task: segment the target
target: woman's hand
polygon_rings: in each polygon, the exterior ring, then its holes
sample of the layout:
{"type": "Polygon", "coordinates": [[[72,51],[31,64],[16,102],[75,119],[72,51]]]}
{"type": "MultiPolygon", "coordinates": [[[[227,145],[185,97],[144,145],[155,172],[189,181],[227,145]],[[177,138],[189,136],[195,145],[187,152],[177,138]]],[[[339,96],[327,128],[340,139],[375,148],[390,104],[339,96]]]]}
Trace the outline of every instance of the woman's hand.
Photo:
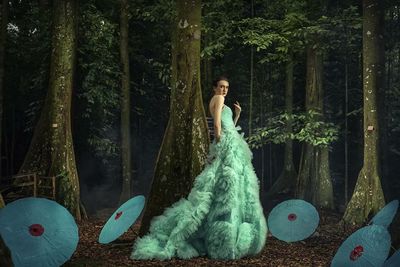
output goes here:
{"type": "Polygon", "coordinates": [[[235,104],[234,102],[235,112],[235,116],[238,117],[239,117],[241,112],[241,108],[239,103],[237,100],[235,104]]]}

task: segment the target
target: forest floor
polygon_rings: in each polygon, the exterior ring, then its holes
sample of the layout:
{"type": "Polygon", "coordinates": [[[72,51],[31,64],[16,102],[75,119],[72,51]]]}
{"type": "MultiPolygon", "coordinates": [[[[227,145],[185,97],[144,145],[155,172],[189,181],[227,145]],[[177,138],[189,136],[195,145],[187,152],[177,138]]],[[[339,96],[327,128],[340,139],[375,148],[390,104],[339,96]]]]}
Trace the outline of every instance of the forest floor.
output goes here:
{"type": "Polygon", "coordinates": [[[324,212],[320,212],[320,223],[315,233],[306,240],[289,244],[276,239],[269,234],[267,240],[265,248],[259,256],[251,258],[243,258],[239,260],[224,261],[220,260],[212,260],[204,257],[200,257],[189,260],[184,260],[174,259],[166,261],[149,260],[143,261],[136,261],[129,258],[132,249],[132,245],[137,235],[140,226],[138,222],[117,240],[109,244],[101,244],[97,242],[101,230],[108,217],[101,219],[98,217],[94,217],[79,223],[79,227],[80,239],[78,247],[73,256],[64,266],[88,266],[92,267],[103,266],[272,266],[276,267],[281,266],[329,266],[332,259],[341,243],[356,229],[352,228],[345,229],[338,224],[341,217],[337,214],[324,212]]]}

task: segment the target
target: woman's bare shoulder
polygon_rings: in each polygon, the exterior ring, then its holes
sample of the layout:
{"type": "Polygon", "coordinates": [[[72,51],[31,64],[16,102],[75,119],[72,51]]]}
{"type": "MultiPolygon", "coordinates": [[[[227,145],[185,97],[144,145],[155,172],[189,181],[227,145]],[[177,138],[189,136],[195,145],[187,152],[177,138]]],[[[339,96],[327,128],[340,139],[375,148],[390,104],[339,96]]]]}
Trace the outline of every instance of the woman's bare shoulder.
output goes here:
{"type": "Polygon", "coordinates": [[[223,97],[225,96],[219,95],[215,95],[211,98],[210,103],[212,102],[223,103],[224,103],[225,98],[223,97]]]}
{"type": "Polygon", "coordinates": [[[215,95],[210,99],[209,106],[209,110],[212,117],[214,117],[214,113],[216,106],[222,106],[224,104],[224,100],[225,98],[221,95],[215,95]]]}

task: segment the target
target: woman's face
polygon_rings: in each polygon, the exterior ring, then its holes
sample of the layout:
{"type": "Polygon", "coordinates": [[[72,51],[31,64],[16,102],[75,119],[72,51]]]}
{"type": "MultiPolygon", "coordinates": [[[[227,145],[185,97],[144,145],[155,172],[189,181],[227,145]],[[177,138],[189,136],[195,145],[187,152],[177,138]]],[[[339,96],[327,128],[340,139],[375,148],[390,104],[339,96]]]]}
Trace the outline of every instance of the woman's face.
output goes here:
{"type": "Polygon", "coordinates": [[[221,95],[225,97],[227,95],[229,88],[229,84],[228,82],[224,80],[219,80],[216,88],[215,86],[214,89],[215,95],[221,95]]]}

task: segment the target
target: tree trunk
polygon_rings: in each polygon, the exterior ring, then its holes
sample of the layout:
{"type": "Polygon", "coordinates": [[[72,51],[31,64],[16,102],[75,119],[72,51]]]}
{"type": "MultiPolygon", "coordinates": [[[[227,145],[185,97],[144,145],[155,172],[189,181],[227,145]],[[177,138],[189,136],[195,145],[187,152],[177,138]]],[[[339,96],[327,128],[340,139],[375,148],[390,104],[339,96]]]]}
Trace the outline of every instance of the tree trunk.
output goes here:
{"type": "Polygon", "coordinates": [[[200,46],[201,24],[201,0],[195,0],[191,1],[177,0],[177,20],[172,45],[172,90],[169,122],[164,136],[157,160],[155,173],[142,222],[139,235],[144,235],[148,230],[150,221],[153,216],[160,215],[164,209],[181,198],[186,197],[192,186],[194,178],[200,173],[205,162],[209,141],[200,85],[200,46]]]}
{"type": "Polygon", "coordinates": [[[79,181],[76,166],[71,129],[71,108],[75,59],[76,35],[75,36],[76,4],[76,0],[55,0],[53,4],[54,11],[52,41],[52,49],[50,69],[49,87],[44,106],[41,112],[40,118],[35,128],[32,140],[30,146],[19,173],[27,173],[34,172],[42,175],[57,176],[57,201],[68,209],[79,220],[81,219],[80,204],[80,194],[79,181]]]}
{"type": "MultiPolygon", "coordinates": [[[[283,191],[285,193],[289,192],[293,192],[296,182],[297,173],[294,166],[293,159],[293,143],[292,139],[288,139],[285,144],[284,159],[284,168],[278,178],[268,192],[268,195],[273,195],[283,191]]],[[[293,87],[294,73],[293,75],[294,66],[293,59],[290,55],[286,64],[286,76],[285,99],[285,105],[286,113],[290,116],[292,115],[293,107],[293,87]]],[[[292,119],[289,119],[285,129],[287,133],[292,133],[292,119]]]]}
{"type": "MultiPolygon", "coordinates": [[[[202,81],[201,85],[202,91],[202,97],[203,99],[207,99],[213,94],[212,87],[213,76],[212,73],[212,60],[210,57],[204,56],[202,60],[201,59],[201,64],[202,70],[201,68],[202,81]]],[[[201,43],[206,47],[208,46],[210,37],[206,34],[202,34],[203,38],[204,41],[201,43]]],[[[207,116],[211,116],[211,114],[209,114],[208,107],[208,103],[203,103],[206,111],[207,116]]],[[[206,12],[208,11],[204,11],[202,12],[206,12]]]]}
{"type": "Polygon", "coordinates": [[[349,101],[348,97],[349,95],[348,91],[349,86],[348,67],[349,64],[347,58],[347,53],[346,51],[345,60],[345,104],[344,119],[345,123],[344,140],[344,162],[345,166],[344,181],[344,206],[347,206],[348,202],[348,176],[349,170],[348,172],[349,167],[348,152],[348,111],[349,101]]]}
{"type": "MultiPolygon", "coordinates": [[[[389,161],[390,163],[389,150],[390,147],[389,142],[389,122],[391,118],[391,109],[392,101],[388,101],[389,97],[389,93],[391,89],[391,81],[392,57],[393,45],[389,43],[388,46],[389,47],[387,53],[382,55],[387,57],[387,70],[385,67],[386,79],[386,84],[384,80],[385,75],[382,75],[382,86],[378,87],[378,92],[379,96],[377,105],[380,112],[378,115],[378,119],[380,123],[380,130],[379,135],[381,152],[380,163],[379,161],[381,172],[381,183],[385,193],[386,191],[390,196],[391,190],[390,186],[391,182],[388,178],[389,178],[389,161]]],[[[393,38],[393,30],[391,26],[393,19],[393,7],[390,7],[388,13],[387,13],[390,20],[387,31],[388,37],[388,42],[392,42],[393,38]]],[[[385,63],[382,64],[385,66],[385,63]]]]}
{"type": "Polygon", "coordinates": [[[352,197],[346,209],[343,219],[345,223],[359,224],[363,223],[371,213],[374,214],[382,208],[385,202],[382,188],[380,178],[379,149],[379,127],[378,118],[379,114],[378,101],[378,92],[382,92],[384,69],[384,54],[383,31],[383,9],[382,2],[378,0],[363,0],[363,82],[364,142],[364,152],[363,167],[360,172],[357,181],[352,197]]]}
{"type": "MultiPolygon", "coordinates": [[[[260,192],[263,197],[266,190],[265,189],[265,149],[263,144],[261,147],[261,168],[260,187],[260,192]]],[[[260,124],[264,126],[264,90],[262,90],[261,89],[259,98],[260,102],[260,124]]],[[[263,84],[262,87],[263,88],[267,86],[267,84],[263,84]]]]}
{"type": "Polygon", "coordinates": [[[121,204],[128,200],[131,196],[131,183],[132,179],[131,168],[131,150],[130,127],[130,73],[129,58],[128,35],[128,28],[129,24],[128,15],[129,9],[128,9],[128,0],[120,0],[120,56],[123,70],[122,71],[122,77],[121,110],[121,136],[122,180],[122,191],[119,202],[121,204]]]}
{"type": "Polygon", "coordinates": [[[0,234],[0,266],[7,267],[12,267],[13,265],[11,257],[11,254],[9,250],[6,246],[0,234]]]}
{"type": "MultiPolygon", "coordinates": [[[[315,146],[308,143],[304,143],[297,182],[296,193],[297,197],[310,202],[318,207],[333,209],[333,191],[330,174],[329,165],[329,154],[328,149],[315,146]]],[[[323,117],[323,89],[322,85],[323,73],[322,55],[318,48],[318,41],[310,45],[307,49],[307,68],[306,91],[306,110],[309,111],[313,110],[319,112],[323,117]]]]}
{"type": "Polygon", "coordinates": [[[2,145],[3,127],[2,129],[3,111],[4,77],[4,60],[5,56],[6,36],[6,31],[8,19],[8,1],[6,0],[2,0],[0,3],[1,4],[0,9],[0,179],[1,181],[2,171],[2,145]]]}

